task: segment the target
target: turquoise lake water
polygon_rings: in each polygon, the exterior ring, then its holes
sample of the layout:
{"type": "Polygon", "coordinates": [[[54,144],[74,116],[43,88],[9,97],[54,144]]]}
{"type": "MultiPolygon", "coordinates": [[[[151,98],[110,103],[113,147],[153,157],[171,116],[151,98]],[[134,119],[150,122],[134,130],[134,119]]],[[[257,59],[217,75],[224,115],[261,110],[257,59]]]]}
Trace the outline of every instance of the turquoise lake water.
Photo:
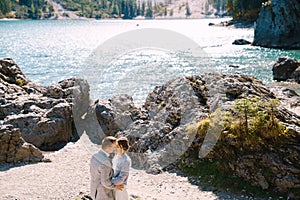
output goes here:
{"type": "Polygon", "coordinates": [[[230,44],[236,39],[243,38],[252,42],[254,35],[253,28],[241,29],[207,26],[211,22],[217,23],[226,19],[198,19],[196,20],[136,20],[126,21],[122,20],[88,21],[36,21],[28,20],[0,21],[0,58],[13,58],[28,78],[35,82],[45,85],[57,82],[63,79],[77,76],[86,78],[91,85],[93,98],[107,98],[116,93],[128,93],[136,99],[140,100],[144,98],[146,93],[152,90],[154,86],[163,83],[176,76],[196,74],[208,71],[227,73],[239,72],[254,76],[266,83],[272,82],[272,65],[279,56],[288,56],[300,59],[300,51],[272,49],[250,46],[238,46],[230,44]],[[158,33],[166,31],[170,36],[170,40],[148,32],[147,38],[153,42],[156,38],[161,44],[165,41],[166,47],[163,43],[160,48],[154,47],[149,43],[141,41],[138,45],[133,48],[128,46],[128,52],[126,48],[126,33],[131,32],[154,29],[158,33]],[[191,41],[201,49],[195,57],[185,53],[186,47],[191,41]],[[103,56],[99,58],[99,51],[108,51],[112,54],[109,58],[103,56]],[[108,50],[107,46],[119,39],[118,44],[108,50]],[[93,62],[96,58],[102,67],[97,67],[98,63],[93,62]],[[228,65],[236,65],[240,68],[232,68],[228,65]],[[118,45],[122,46],[118,51],[118,45]]]}

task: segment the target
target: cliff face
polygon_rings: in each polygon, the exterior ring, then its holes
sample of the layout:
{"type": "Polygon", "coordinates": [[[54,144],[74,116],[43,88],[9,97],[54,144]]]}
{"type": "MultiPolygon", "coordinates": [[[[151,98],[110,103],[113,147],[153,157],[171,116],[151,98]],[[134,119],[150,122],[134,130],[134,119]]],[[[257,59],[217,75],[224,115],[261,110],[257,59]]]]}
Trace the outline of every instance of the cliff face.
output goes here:
{"type": "Polygon", "coordinates": [[[277,48],[292,49],[300,49],[300,2],[297,0],[274,0],[263,3],[260,12],[259,17],[256,23],[253,45],[265,47],[277,48]]]}

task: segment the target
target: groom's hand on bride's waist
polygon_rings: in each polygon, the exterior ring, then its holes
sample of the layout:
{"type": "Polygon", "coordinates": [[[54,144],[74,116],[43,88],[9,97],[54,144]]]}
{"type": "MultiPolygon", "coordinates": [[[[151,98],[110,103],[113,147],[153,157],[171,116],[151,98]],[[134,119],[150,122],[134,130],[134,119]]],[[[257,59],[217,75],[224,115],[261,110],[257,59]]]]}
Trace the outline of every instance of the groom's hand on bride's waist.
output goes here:
{"type": "Polygon", "coordinates": [[[120,185],[116,185],[116,189],[119,190],[123,191],[122,190],[124,189],[124,185],[122,184],[120,185]]]}

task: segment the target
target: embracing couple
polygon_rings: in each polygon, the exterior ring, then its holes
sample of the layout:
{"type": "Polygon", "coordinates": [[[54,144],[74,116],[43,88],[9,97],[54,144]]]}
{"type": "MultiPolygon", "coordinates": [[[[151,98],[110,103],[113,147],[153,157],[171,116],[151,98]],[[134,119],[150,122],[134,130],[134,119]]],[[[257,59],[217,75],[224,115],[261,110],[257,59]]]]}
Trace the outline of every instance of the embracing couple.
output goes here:
{"type": "Polygon", "coordinates": [[[111,136],[107,136],[102,141],[102,148],[97,153],[92,156],[90,165],[91,181],[91,196],[93,200],[129,200],[128,194],[126,190],[126,186],[129,174],[129,170],[131,165],[131,158],[125,153],[130,149],[129,143],[127,138],[123,137],[117,139],[117,138],[111,136]],[[110,154],[115,153],[113,160],[110,159],[110,154]]]}

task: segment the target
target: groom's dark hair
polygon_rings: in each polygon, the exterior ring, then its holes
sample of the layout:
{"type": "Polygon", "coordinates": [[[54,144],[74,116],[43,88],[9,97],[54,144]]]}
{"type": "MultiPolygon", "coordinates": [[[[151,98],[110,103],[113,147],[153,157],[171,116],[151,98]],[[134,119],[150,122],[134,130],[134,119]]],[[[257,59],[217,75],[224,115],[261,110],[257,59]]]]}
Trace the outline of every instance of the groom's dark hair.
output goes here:
{"type": "Polygon", "coordinates": [[[107,136],[109,137],[105,137],[102,141],[102,148],[104,149],[111,146],[114,142],[115,143],[117,139],[116,138],[112,136],[107,136]]]}

